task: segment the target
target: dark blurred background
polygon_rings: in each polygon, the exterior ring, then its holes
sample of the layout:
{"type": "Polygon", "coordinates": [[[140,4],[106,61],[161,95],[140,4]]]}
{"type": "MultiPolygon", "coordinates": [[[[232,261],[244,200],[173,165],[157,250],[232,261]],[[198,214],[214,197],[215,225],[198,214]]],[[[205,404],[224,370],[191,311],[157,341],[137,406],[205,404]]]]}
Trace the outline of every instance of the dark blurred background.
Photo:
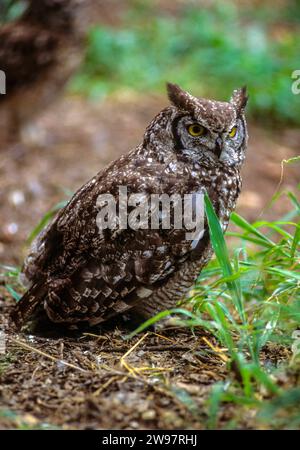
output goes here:
{"type": "MultiPolygon", "coordinates": [[[[87,35],[82,64],[58,99],[35,118],[33,127],[27,130],[23,138],[13,149],[2,149],[0,164],[0,258],[2,262],[19,263],[23,256],[21,250],[28,235],[45,213],[58,202],[69,198],[72,192],[110,161],[138,143],[149,120],[166,104],[165,81],[175,82],[196,95],[228,100],[233,89],[247,84],[250,96],[248,114],[250,136],[248,158],[244,172],[244,188],[238,211],[248,219],[271,218],[280,220],[289,209],[285,199],[270,207],[269,206],[281,176],[281,160],[299,156],[300,130],[300,96],[292,93],[292,72],[300,68],[300,0],[259,1],[175,0],[145,0],[111,1],[94,0],[93,5],[93,20],[87,35]]],[[[0,4],[1,23],[8,23],[18,18],[26,6],[26,1],[2,0],[0,4]]],[[[295,163],[285,165],[281,191],[288,190],[298,193],[300,166],[295,163]]]]}

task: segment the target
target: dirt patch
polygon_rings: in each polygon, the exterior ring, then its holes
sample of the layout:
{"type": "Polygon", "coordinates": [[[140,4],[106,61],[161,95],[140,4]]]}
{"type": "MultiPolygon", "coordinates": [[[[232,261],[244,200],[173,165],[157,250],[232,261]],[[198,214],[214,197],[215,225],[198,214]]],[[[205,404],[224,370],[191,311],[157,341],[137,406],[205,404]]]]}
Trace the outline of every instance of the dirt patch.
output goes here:
{"type": "MultiPolygon", "coordinates": [[[[214,338],[199,328],[192,331],[182,328],[165,329],[156,334],[150,331],[128,340],[124,339],[128,332],[123,323],[115,323],[105,328],[88,331],[95,334],[79,334],[75,336],[38,337],[26,334],[14,334],[6,323],[14,301],[0,297],[1,328],[6,330],[6,348],[0,356],[0,428],[45,428],[82,429],[92,428],[117,429],[207,429],[208,401],[213,383],[227,379],[234,383],[234,374],[230,372],[225,361],[226,351],[214,351],[211,346],[218,348],[214,338]]],[[[222,428],[229,423],[238,423],[238,428],[255,428],[255,408],[228,404],[220,409],[218,417],[218,426],[222,428]]],[[[262,354],[262,364],[274,368],[291,356],[283,346],[265,348],[262,354]]],[[[291,384],[291,380],[285,375],[281,385],[291,384]]],[[[266,391],[263,396],[268,399],[266,391]]]]}
{"type": "MultiPolygon", "coordinates": [[[[112,328],[98,330],[98,336],[84,335],[73,337],[58,337],[54,338],[36,337],[8,332],[6,354],[2,355],[0,365],[2,372],[0,394],[2,410],[14,411],[36,427],[48,424],[65,428],[71,428],[158,429],[191,428],[200,429],[204,427],[205,411],[204,403],[212,383],[225,378],[226,368],[222,359],[213,354],[203,338],[215,341],[199,329],[193,334],[185,329],[171,329],[158,335],[151,332],[143,335],[140,343],[124,360],[120,359],[141,339],[141,335],[129,341],[123,339],[128,330],[120,325],[113,324],[112,328]]],[[[2,321],[11,308],[12,303],[0,302],[2,321]]],[[[6,420],[0,418],[0,426],[17,426],[6,420]]]]}

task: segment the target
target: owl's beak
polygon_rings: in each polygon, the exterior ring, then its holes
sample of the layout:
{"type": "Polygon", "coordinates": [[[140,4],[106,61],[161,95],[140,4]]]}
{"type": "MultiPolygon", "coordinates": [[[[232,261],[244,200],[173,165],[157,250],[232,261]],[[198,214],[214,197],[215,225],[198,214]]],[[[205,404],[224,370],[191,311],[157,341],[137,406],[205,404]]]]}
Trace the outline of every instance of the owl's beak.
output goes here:
{"type": "Polygon", "coordinates": [[[219,159],[222,151],[223,142],[221,137],[219,135],[218,138],[216,140],[216,153],[218,157],[219,159]]]}

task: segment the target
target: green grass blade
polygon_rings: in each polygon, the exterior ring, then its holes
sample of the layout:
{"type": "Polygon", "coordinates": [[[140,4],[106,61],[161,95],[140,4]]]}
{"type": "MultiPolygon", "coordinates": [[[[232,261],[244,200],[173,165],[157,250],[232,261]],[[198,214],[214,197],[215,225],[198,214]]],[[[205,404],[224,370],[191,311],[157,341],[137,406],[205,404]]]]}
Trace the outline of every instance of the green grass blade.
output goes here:
{"type": "MultiPolygon", "coordinates": [[[[206,193],[204,199],[205,203],[205,207],[210,233],[212,245],[219,263],[223,271],[224,277],[232,277],[234,274],[230,261],[228,252],[224,237],[219,220],[215,212],[212,204],[207,194],[206,193]]],[[[241,292],[241,287],[238,279],[230,281],[227,281],[227,285],[233,297],[234,302],[240,316],[243,322],[246,320],[245,316],[245,312],[243,306],[241,292]]]]}
{"type": "Polygon", "coordinates": [[[51,220],[57,213],[60,209],[67,205],[66,204],[68,202],[64,201],[59,203],[53,208],[45,214],[38,224],[33,230],[30,234],[27,240],[28,245],[32,243],[32,242],[40,233],[51,220]]]}
{"type": "Polygon", "coordinates": [[[10,294],[17,302],[21,299],[22,295],[21,295],[15,291],[15,289],[10,285],[6,284],[5,287],[6,289],[10,294]]]}
{"type": "Polygon", "coordinates": [[[233,223],[247,232],[254,235],[259,238],[271,247],[275,246],[276,244],[271,240],[263,234],[256,229],[254,225],[252,225],[247,221],[236,213],[234,211],[231,215],[231,220],[233,223]]]}

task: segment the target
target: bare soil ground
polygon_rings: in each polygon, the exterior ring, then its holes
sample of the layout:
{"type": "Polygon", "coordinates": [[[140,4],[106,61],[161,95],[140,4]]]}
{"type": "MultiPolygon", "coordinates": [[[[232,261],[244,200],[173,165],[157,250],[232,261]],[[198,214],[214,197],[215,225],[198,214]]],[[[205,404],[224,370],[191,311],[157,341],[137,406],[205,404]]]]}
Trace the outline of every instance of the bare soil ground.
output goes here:
{"type": "MultiPolygon", "coordinates": [[[[160,337],[151,332],[140,335],[129,341],[123,339],[128,330],[123,323],[115,323],[106,329],[91,331],[97,336],[85,335],[40,337],[14,333],[6,320],[15,302],[0,285],[0,329],[4,327],[6,332],[6,350],[0,349],[0,428],[23,427],[104,428],[155,429],[193,428],[200,429],[207,426],[207,400],[212,384],[229,376],[230,371],[226,363],[226,354],[217,350],[215,339],[201,330],[169,329],[163,330],[160,337]],[[133,348],[142,336],[143,341],[133,348]],[[130,355],[122,358],[131,349],[130,355]]],[[[2,264],[20,265],[24,255],[26,238],[44,214],[58,202],[66,198],[106,164],[138,143],[148,122],[167,102],[159,97],[137,97],[128,93],[100,104],[91,104],[81,99],[65,97],[40,118],[34,129],[27,133],[24,143],[0,150],[0,260],[2,264]]],[[[250,220],[256,219],[269,202],[280,179],[280,161],[297,155],[300,139],[300,130],[272,130],[250,125],[250,137],[248,157],[244,172],[244,187],[237,211],[250,220]]],[[[255,427],[255,410],[241,410],[229,405],[222,409],[218,420],[221,427],[243,415],[238,426],[248,428],[255,427]]],[[[289,356],[288,351],[280,346],[269,346],[263,355],[263,363],[277,367],[289,356]]],[[[299,180],[299,167],[286,167],[282,188],[294,190],[299,180]]],[[[278,218],[290,209],[285,199],[263,213],[264,218],[278,218]]]]}
{"type": "MultiPolygon", "coordinates": [[[[163,330],[160,334],[148,332],[129,340],[123,340],[128,331],[122,323],[115,323],[103,329],[75,336],[60,335],[49,337],[15,334],[6,325],[6,351],[0,358],[0,429],[6,428],[121,429],[203,429],[207,427],[208,400],[212,384],[226,379],[230,375],[234,379],[226,363],[226,351],[219,349],[213,337],[199,329],[193,331],[175,327],[163,330]]],[[[255,428],[255,409],[247,409],[228,404],[220,410],[218,417],[218,427],[226,427],[228,423],[238,422],[240,428],[255,428]]],[[[267,366],[277,367],[290,356],[286,348],[268,346],[262,354],[262,363],[267,366]]],[[[1,325],[6,321],[12,306],[12,301],[0,297],[1,325]]],[[[262,393],[267,399],[269,395],[262,393]]]]}

